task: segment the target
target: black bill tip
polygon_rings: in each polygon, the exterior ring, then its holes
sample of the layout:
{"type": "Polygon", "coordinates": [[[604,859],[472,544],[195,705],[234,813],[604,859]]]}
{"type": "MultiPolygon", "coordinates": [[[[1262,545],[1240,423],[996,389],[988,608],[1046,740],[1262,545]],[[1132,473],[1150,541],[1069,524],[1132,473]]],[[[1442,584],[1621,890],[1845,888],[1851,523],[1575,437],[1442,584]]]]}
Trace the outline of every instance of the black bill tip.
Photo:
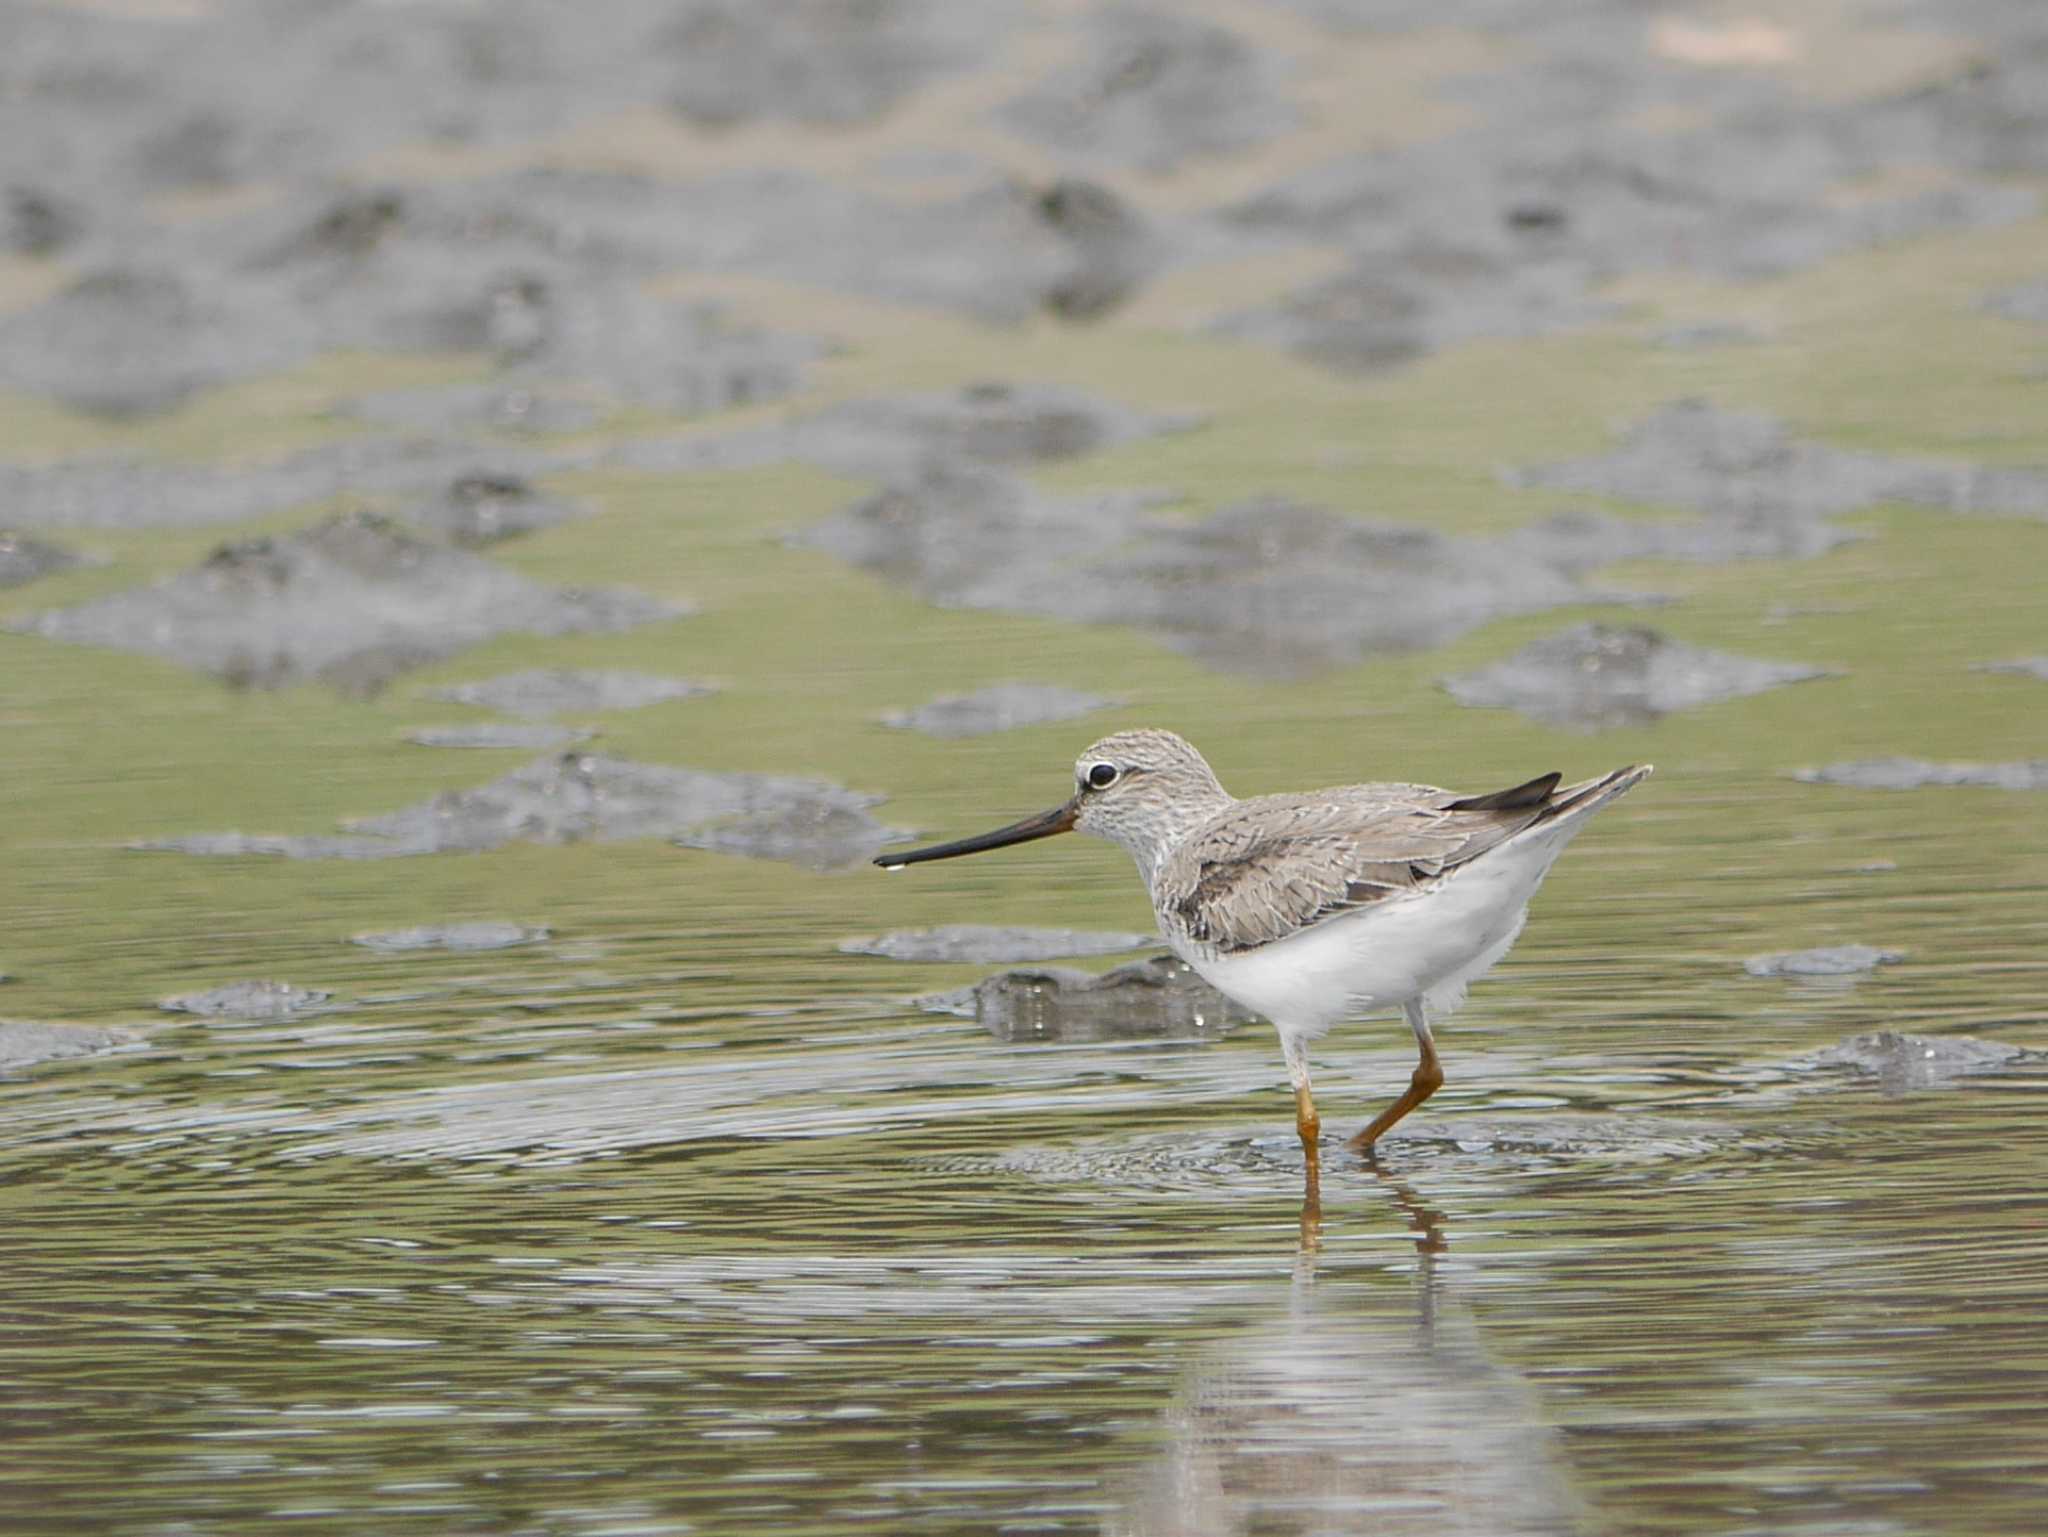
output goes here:
{"type": "Polygon", "coordinates": [[[1047,811],[986,833],[955,841],[907,851],[882,853],[874,858],[874,864],[884,869],[895,870],[912,864],[956,857],[1063,833],[1073,829],[1079,808],[1076,801],[1070,801],[1047,811]]]}

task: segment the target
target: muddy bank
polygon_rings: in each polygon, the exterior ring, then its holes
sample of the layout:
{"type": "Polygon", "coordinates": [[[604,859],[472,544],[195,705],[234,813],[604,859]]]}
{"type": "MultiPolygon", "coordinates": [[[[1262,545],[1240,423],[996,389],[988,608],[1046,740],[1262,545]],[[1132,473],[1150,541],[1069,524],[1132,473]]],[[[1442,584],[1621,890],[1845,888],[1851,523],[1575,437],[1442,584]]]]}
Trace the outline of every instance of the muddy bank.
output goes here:
{"type": "MultiPolygon", "coordinates": [[[[826,350],[822,340],[738,324],[717,305],[660,300],[644,292],[649,269],[579,249],[571,231],[540,229],[535,218],[470,189],[388,187],[335,194],[319,188],[225,223],[174,227],[145,261],[111,253],[43,303],[0,319],[0,382],[102,417],[130,418],[167,412],[227,383],[281,373],[319,354],[337,351],[481,354],[513,388],[551,387],[688,415],[782,397],[797,389],[804,367],[826,350]]],[[[448,415],[430,398],[423,403],[434,418],[448,415]]],[[[402,401],[386,400],[383,414],[397,414],[402,401]]]]}
{"type": "Polygon", "coordinates": [[[866,865],[886,845],[910,838],[911,830],[881,824],[867,810],[883,800],[822,784],[783,793],[753,794],[743,808],[716,819],[705,819],[670,840],[680,847],[790,863],[818,871],[851,869],[866,865]]]}
{"type": "MultiPolygon", "coordinates": [[[[404,14],[353,4],[310,15],[238,4],[165,16],[39,9],[15,25],[9,136],[24,169],[0,210],[7,248],[72,263],[70,286],[0,325],[0,374],[18,387],[112,416],[163,412],[229,380],[266,376],[331,349],[475,352],[542,399],[564,386],[683,413],[788,395],[826,342],[739,325],[711,306],[650,296],[646,279],[678,270],[742,273],[1007,320],[1101,315],[1174,266],[1290,246],[1341,250],[1347,269],[1224,321],[1224,330],[1351,369],[1392,365],[1474,336],[1532,335],[1604,319],[1603,287],[1630,273],[1680,268],[1722,281],[1781,275],[1878,243],[2011,222],[2040,206],[2022,178],[2048,170],[2048,67],[2038,21],[2017,8],[1981,8],[1971,19],[1982,53],[1943,72],[1954,16],[1931,10],[1920,79],[1846,100],[1803,89],[1798,77],[1693,57],[1699,38],[1612,0],[1540,22],[1528,6],[1483,7],[1506,50],[1434,85],[1458,117],[1432,136],[1377,130],[1222,206],[1170,209],[1124,180],[1249,158],[1321,126],[1309,69],[1255,23],[1127,3],[1051,12],[1023,2],[956,8],[925,0],[883,0],[851,10],[814,1],[630,3],[573,18],[530,6],[404,14]],[[514,155],[480,156],[468,179],[362,175],[405,146],[472,152],[566,141],[632,120],[657,141],[673,126],[711,146],[734,129],[768,125],[814,143],[904,114],[922,94],[982,70],[991,82],[985,105],[881,156],[898,175],[813,175],[802,153],[676,158],[669,175],[566,163],[496,170],[514,155]],[[1008,44],[1057,43],[1022,81],[1002,71],[1008,44]],[[157,199],[212,196],[213,215],[160,219],[157,199]],[[1646,132],[1637,112],[1646,100],[1682,107],[1674,123],[1646,132]],[[1003,141],[1050,168],[1025,181],[1003,141]],[[284,193],[260,204],[218,195],[255,186],[284,193]],[[1905,163],[1932,173],[1894,186],[1883,173],[1905,163]]],[[[1422,25],[1415,12],[1297,5],[1333,36],[1422,25]]],[[[417,402],[418,423],[517,417],[472,395],[417,402]]]]}
{"type": "Polygon", "coordinates": [[[243,521],[341,497],[429,497],[467,477],[526,478],[589,464],[594,454],[590,449],[550,449],[500,442],[371,436],[350,438],[276,458],[225,466],[95,455],[35,466],[0,464],[0,503],[14,522],[41,527],[129,529],[180,528],[243,521]]]}
{"type": "Polygon", "coordinates": [[[65,6],[17,27],[16,89],[23,104],[16,151],[23,166],[61,167],[112,202],[138,193],[330,174],[407,140],[483,147],[521,142],[636,105],[651,105],[709,127],[763,119],[833,128],[867,121],[919,89],[985,58],[1013,23],[1015,7],[1001,3],[960,9],[928,0],[881,0],[852,10],[811,0],[685,0],[681,5],[629,0],[580,17],[525,4],[392,15],[375,4],[331,6],[310,17],[294,9],[234,3],[211,9],[121,12],[65,6]],[[81,94],[81,76],[99,88],[81,94]]]}
{"type": "MultiPolygon", "coordinates": [[[[1616,3],[1575,7],[1567,18],[1539,6],[1510,3],[1463,8],[1459,15],[1514,51],[1510,75],[1478,67],[1438,87],[1465,114],[1461,127],[1417,142],[1332,158],[1220,210],[1230,226],[1265,236],[1318,240],[1347,253],[1346,270],[1226,319],[1219,329],[1347,371],[1383,370],[1472,338],[1531,336],[1581,327],[1614,314],[1602,290],[1628,274],[1678,271],[1728,283],[1807,270],[1848,252],[1941,232],[2006,225],[2039,209],[2039,193],[2010,176],[2048,171],[2048,55],[2037,20],[2014,8],[1972,15],[1982,53],[1943,71],[1940,39],[1955,17],[1924,6],[1926,78],[1849,101],[1802,91],[1767,68],[1718,67],[1712,50],[1728,45],[1680,11],[1667,16],[1616,3]],[[1638,114],[1644,101],[1672,108],[1676,122],[1647,133],[1638,114]],[[1940,168],[1940,174],[1886,184],[1884,174],[1902,164],[1940,168]]],[[[1335,31],[1385,32],[1390,40],[1423,23],[1424,9],[1301,3],[1297,7],[1335,31]]],[[[1788,62],[1813,42],[1795,26],[1757,22],[1758,40],[1788,62]]]]}
{"type": "Polygon", "coordinates": [[[275,980],[246,980],[199,992],[162,999],[156,1006],[162,1011],[223,1020],[261,1020],[286,1018],[319,1009],[335,997],[331,992],[275,980]]]}
{"type": "Polygon", "coordinates": [[[1906,958],[1906,952],[1857,944],[1848,944],[1790,952],[1764,954],[1750,957],[1744,963],[1744,970],[1753,977],[1848,977],[1868,974],[1883,966],[1897,964],[1906,958]]]}
{"type": "Polygon", "coordinates": [[[120,266],[91,271],[33,309],[0,319],[0,387],[51,398],[75,410],[119,419],[168,412],[201,392],[241,379],[280,372],[314,353],[315,339],[295,315],[268,316],[254,325],[237,309],[226,284],[208,283],[161,266],[120,266]]]}
{"type": "Polygon", "coordinates": [[[1004,1041],[1087,1042],[1146,1040],[1206,1041],[1257,1018],[1200,979],[1177,957],[1162,954],[1096,975],[1067,968],[1024,968],[1003,973],[965,988],[919,1000],[926,1010],[974,1017],[995,1037],[1004,1041]]]}
{"type": "Polygon", "coordinates": [[[1906,790],[1925,788],[1986,788],[2020,791],[2048,789],[2048,759],[2002,763],[1931,762],[1905,756],[1844,762],[1794,771],[1790,777],[1808,783],[1873,789],[1906,790]]]}
{"type": "Polygon", "coordinates": [[[2007,318],[2031,324],[2048,325],[2048,276],[2038,280],[2007,288],[1990,295],[1983,301],[1986,309],[2007,318]]]}
{"type": "Polygon", "coordinates": [[[433,690],[434,697],[521,717],[543,719],[565,714],[585,714],[638,709],[665,702],[699,697],[715,691],[712,685],[694,680],[622,670],[564,669],[533,669],[433,690]]]}
{"type": "Polygon", "coordinates": [[[1298,126],[1301,117],[1286,94],[1283,65],[1272,56],[1230,29],[1164,9],[1114,2],[1096,9],[1083,20],[1080,57],[999,109],[999,119],[1018,133],[1067,155],[1154,172],[1170,171],[1188,161],[1229,154],[1263,143],[1298,126]]]}
{"type": "MultiPolygon", "coordinates": [[[[553,221],[501,182],[382,187],[335,193],[317,188],[283,206],[192,236],[184,249],[193,284],[224,270],[253,310],[245,327],[275,310],[277,333],[300,333],[307,350],[478,353],[492,365],[499,385],[694,414],[779,398],[798,388],[804,367],[826,349],[822,340],[737,323],[717,304],[663,300],[648,293],[644,281],[663,266],[657,250],[578,226],[573,209],[557,207],[553,221]]],[[[541,178],[535,186],[560,187],[561,178],[541,178]]]]}
{"type": "Polygon", "coordinates": [[[1200,424],[1196,416],[1147,413],[1064,387],[1028,382],[982,381],[947,393],[854,400],[772,424],[728,433],[632,440],[614,450],[611,461],[624,467],[663,473],[800,461],[837,473],[879,480],[913,477],[928,463],[961,461],[1000,466],[1059,462],[1158,435],[1188,431],[1200,424]]]}
{"type": "Polygon", "coordinates": [[[590,739],[595,733],[588,730],[548,724],[503,722],[421,728],[407,734],[405,739],[415,745],[437,748],[493,750],[520,750],[535,752],[567,747],[590,739]]]}
{"type": "Polygon", "coordinates": [[[936,197],[895,197],[787,168],[732,170],[681,183],[624,173],[522,172],[471,184],[468,191],[556,243],[577,238],[658,268],[740,273],[774,278],[887,301],[929,306],[1004,325],[1046,314],[1082,321],[1113,311],[1172,260],[1193,255],[1134,203],[1105,185],[1079,176],[1029,182],[977,165],[963,190],[936,197]]]}
{"type": "Polygon", "coordinates": [[[941,468],[861,501],[791,538],[800,547],[819,548],[943,605],[1021,612],[1093,624],[1137,625],[1211,666],[1260,676],[1297,677],[1377,653],[1437,646],[1491,620],[1563,606],[1619,601],[1625,596],[1588,587],[1566,568],[1530,559],[1528,540],[1463,539],[1412,526],[1364,522],[1321,509],[1274,501],[1240,503],[1193,525],[1146,516],[1148,498],[1127,494],[1090,499],[1049,497],[1020,480],[990,471],[941,468]]]}
{"type": "Polygon", "coordinates": [[[540,758],[479,788],[448,792],[384,815],[347,821],[340,835],[206,833],[134,844],[138,849],[224,857],[262,855],[301,859],[375,859],[486,850],[517,842],[544,844],[664,838],[692,847],[831,868],[857,864],[910,833],[878,823],[868,812],[885,799],[816,780],[675,768],[577,752],[540,758]]]}
{"type": "Polygon", "coordinates": [[[0,527],[0,590],[23,585],[49,574],[82,564],[82,558],[68,548],[0,527]]]}
{"type": "Polygon", "coordinates": [[[2048,682],[2048,654],[2000,662],[1980,664],[1978,670],[1987,672],[2009,674],[2028,677],[2048,682]]]}
{"type": "Polygon", "coordinates": [[[1626,429],[1608,454],[1513,472],[1512,483],[1714,512],[1793,519],[1818,519],[1892,502],[1906,502],[1961,513],[2048,519],[2048,468],[1986,466],[1908,459],[1845,449],[1795,437],[1782,423],[1763,413],[1723,409],[1703,400],[1687,399],[1671,403],[1626,429]]]}
{"type": "Polygon", "coordinates": [[[520,632],[547,635],[617,631],[682,616],[688,608],[622,589],[590,591],[546,586],[470,554],[419,541],[374,514],[334,516],[296,534],[221,546],[199,566],[166,581],[17,621],[8,627],[32,635],[160,657],[213,675],[236,687],[266,689],[315,680],[349,693],[374,693],[402,672],[449,656],[500,633],[520,632]]]}
{"type": "Polygon", "coordinates": [[[460,952],[491,951],[534,944],[550,938],[551,930],[543,925],[527,925],[504,921],[474,921],[470,922],[422,926],[389,931],[359,933],[351,937],[351,943],[380,952],[399,953],[432,950],[460,952]]]}
{"type": "Polygon", "coordinates": [[[40,1062],[105,1053],[140,1043],[145,1038],[138,1032],[122,1028],[35,1021],[0,1019],[0,1075],[40,1062]]]}
{"type": "Polygon", "coordinates": [[[1496,663],[1442,680],[1442,686],[1463,705],[1509,709],[1542,723],[1585,732],[1650,724],[1670,714],[1830,675],[1821,669],[1793,663],[1772,662],[1686,645],[1652,629],[1588,623],[1538,640],[1496,663]]]}
{"type": "Polygon", "coordinates": [[[397,514],[405,523],[467,549],[484,546],[589,515],[590,509],[574,502],[545,495],[523,478],[511,475],[473,474],[458,478],[430,498],[405,504],[397,514]]]}
{"type": "Polygon", "coordinates": [[[1115,492],[1086,496],[1058,496],[1041,490],[1022,477],[960,464],[936,463],[788,537],[791,546],[822,551],[942,605],[975,608],[1050,606],[1058,586],[1056,551],[1077,562],[1104,555],[1143,528],[1145,511],[1163,500],[1158,493],[1115,492]]]}

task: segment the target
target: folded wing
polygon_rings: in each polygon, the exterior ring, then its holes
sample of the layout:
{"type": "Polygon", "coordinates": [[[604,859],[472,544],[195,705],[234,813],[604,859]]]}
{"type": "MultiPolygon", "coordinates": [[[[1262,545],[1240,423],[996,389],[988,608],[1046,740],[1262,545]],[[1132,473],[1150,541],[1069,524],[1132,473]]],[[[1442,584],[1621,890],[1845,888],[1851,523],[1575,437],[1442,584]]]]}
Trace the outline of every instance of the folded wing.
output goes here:
{"type": "Polygon", "coordinates": [[[1550,774],[1511,789],[1475,797],[1418,785],[1362,785],[1313,795],[1264,797],[1238,803],[1176,848],[1161,873],[1156,893],[1162,910],[1196,943],[1226,954],[1273,942],[1337,915],[1423,887],[1553,813],[1564,798],[1555,796],[1559,775],[1550,774]]]}

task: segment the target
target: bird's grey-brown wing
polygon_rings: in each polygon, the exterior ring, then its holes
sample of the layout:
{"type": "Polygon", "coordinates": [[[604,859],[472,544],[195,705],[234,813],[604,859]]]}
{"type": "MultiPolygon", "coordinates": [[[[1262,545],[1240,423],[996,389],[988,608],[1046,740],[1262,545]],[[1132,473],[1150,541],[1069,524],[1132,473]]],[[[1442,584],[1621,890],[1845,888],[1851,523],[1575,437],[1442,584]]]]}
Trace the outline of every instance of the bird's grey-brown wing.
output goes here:
{"type": "Polygon", "coordinates": [[[1197,944],[1225,953],[1249,949],[1303,930],[1329,917],[1421,887],[1533,824],[1543,815],[1558,777],[1553,775],[1493,795],[1467,798],[1422,785],[1365,785],[1301,796],[1275,796],[1240,802],[1176,846],[1160,875],[1156,895],[1163,915],[1197,944]]]}

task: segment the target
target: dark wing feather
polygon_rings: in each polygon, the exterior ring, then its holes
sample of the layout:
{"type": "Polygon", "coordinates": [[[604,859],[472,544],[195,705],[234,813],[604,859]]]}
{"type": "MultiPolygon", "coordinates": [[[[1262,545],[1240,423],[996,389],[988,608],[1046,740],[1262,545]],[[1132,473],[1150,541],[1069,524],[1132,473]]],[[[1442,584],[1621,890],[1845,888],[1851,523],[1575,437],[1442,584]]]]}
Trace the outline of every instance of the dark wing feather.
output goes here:
{"type": "Polygon", "coordinates": [[[1515,787],[1491,793],[1451,801],[1445,809],[1451,811],[1515,810],[1543,806],[1562,778],[1561,772],[1553,771],[1515,787]]]}
{"type": "Polygon", "coordinates": [[[1526,828],[1542,816],[1554,778],[1491,796],[1461,800],[1451,792],[1410,785],[1357,786],[1310,796],[1273,796],[1238,803],[1177,845],[1160,874],[1159,906],[1196,943],[1224,953],[1245,950],[1286,936],[1333,916],[1425,885],[1526,828]]]}

